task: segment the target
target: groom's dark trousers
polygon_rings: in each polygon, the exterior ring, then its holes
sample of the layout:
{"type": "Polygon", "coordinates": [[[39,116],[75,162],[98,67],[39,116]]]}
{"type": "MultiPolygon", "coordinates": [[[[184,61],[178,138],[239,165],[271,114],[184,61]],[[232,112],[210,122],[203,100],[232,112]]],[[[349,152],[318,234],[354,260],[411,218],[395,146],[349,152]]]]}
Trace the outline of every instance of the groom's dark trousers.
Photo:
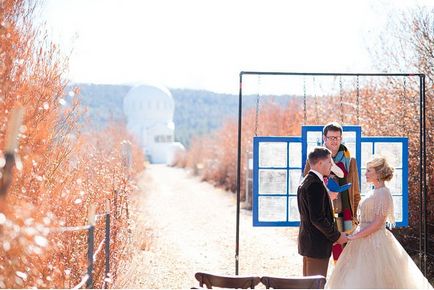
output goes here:
{"type": "Polygon", "coordinates": [[[320,275],[327,277],[327,273],[329,261],[330,258],[322,259],[317,259],[304,256],[303,259],[303,276],[307,276],[320,275]]]}
{"type": "Polygon", "coordinates": [[[298,206],[300,215],[300,224],[298,242],[298,253],[303,256],[303,276],[318,275],[322,275],[326,278],[328,265],[333,243],[339,239],[340,234],[334,222],[331,202],[323,182],[314,172],[310,171],[305,177],[298,188],[297,193],[298,206]]]}

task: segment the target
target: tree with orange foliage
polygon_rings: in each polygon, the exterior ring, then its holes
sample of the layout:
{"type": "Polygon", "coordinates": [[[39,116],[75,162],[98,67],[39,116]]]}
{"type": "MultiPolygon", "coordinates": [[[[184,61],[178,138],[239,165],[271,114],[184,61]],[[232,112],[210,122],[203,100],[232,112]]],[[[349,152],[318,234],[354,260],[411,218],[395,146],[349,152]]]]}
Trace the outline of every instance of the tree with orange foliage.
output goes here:
{"type": "MultiPolygon", "coordinates": [[[[237,185],[236,177],[237,157],[237,141],[238,143],[237,130],[238,126],[236,122],[232,120],[226,120],[221,128],[212,134],[195,139],[189,151],[186,153],[187,167],[192,168],[199,163],[204,167],[201,173],[203,180],[210,182],[227,190],[235,192],[237,185]]],[[[252,140],[255,135],[278,136],[299,135],[302,121],[302,112],[301,103],[296,100],[291,100],[286,107],[282,107],[278,104],[273,102],[265,102],[261,107],[259,114],[257,116],[255,109],[250,109],[244,113],[242,127],[243,131],[241,143],[243,153],[241,157],[242,174],[241,175],[241,193],[242,199],[245,199],[245,177],[247,157],[247,152],[252,152],[252,140]],[[256,117],[257,119],[258,127],[256,129],[256,117]]]]}
{"type": "MultiPolygon", "coordinates": [[[[382,34],[380,47],[375,51],[377,65],[386,66],[389,71],[399,71],[406,70],[412,72],[425,74],[426,99],[424,104],[426,117],[426,152],[427,162],[426,166],[427,176],[427,219],[429,236],[428,249],[434,249],[434,113],[434,7],[419,7],[390,18],[389,25],[382,34]]],[[[400,88],[403,104],[398,104],[398,108],[394,107],[400,117],[400,121],[396,123],[401,125],[405,133],[409,135],[410,141],[409,172],[419,173],[419,102],[418,98],[419,90],[419,78],[407,80],[407,89],[403,92],[403,80],[393,79],[384,86],[395,92],[400,88]]],[[[399,231],[400,242],[415,255],[415,240],[418,239],[420,204],[419,195],[409,196],[410,227],[399,231]]],[[[434,253],[430,252],[428,256],[427,271],[430,281],[434,283],[434,253]]],[[[418,184],[420,176],[412,173],[409,179],[410,192],[419,192],[418,184]]]]}
{"type": "MultiPolygon", "coordinates": [[[[97,213],[103,213],[105,205],[109,199],[112,218],[111,264],[116,266],[123,253],[128,237],[128,196],[134,189],[132,176],[143,168],[142,155],[133,143],[133,155],[138,159],[127,172],[122,164],[121,142],[129,137],[122,128],[108,130],[99,134],[80,135],[78,123],[80,113],[78,100],[74,97],[69,105],[64,96],[67,83],[63,78],[68,64],[67,59],[55,45],[48,42],[46,33],[31,22],[38,2],[23,0],[2,0],[0,4],[0,109],[5,113],[0,120],[0,148],[4,148],[6,123],[12,108],[19,104],[25,108],[23,125],[19,129],[19,145],[15,153],[21,168],[14,177],[5,200],[1,201],[4,206],[0,213],[0,288],[71,288],[80,282],[87,266],[87,242],[86,231],[63,232],[61,227],[86,225],[87,221],[87,211],[91,205],[96,207],[97,213]]],[[[98,255],[95,265],[95,287],[102,287],[104,271],[103,258],[98,255]]],[[[99,244],[104,234],[101,218],[96,224],[95,242],[99,244]]],[[[112,267],[111,280],[116,279],[116,267],[112,267]]],[[[77,95],[79,90],[72,90],[69,95],[77,95]]]]}

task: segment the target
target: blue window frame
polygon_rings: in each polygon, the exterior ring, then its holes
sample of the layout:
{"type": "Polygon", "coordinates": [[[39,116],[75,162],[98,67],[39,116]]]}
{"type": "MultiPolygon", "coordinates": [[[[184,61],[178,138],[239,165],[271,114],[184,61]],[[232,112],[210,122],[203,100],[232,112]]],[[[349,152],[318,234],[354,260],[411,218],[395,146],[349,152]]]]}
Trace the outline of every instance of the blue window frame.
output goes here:
{"type": "MultiPolygon", "coordinates": [[[[313,146],[322,146],[322,132],[323,126],[302,126],[302,137],[254,137],[253,144],[253,226],[299,226],[299,217],[297,201],[297,188],[302,178],[302,174],[307,160],[307,153],[313,146]]],[[[400,137],[361,137],[361,126],[343,126],[343,138],[342,143],[346,145],[357,162],[362,199],[369,190],[365,177],[366,163],[373,154],[381,154],[386,156],[395,170],[394,178],[388,184],[394,200],[395,217],[397,227],[408,226],[408,138],[400,137]]]]}
{"type": "MultiPolygon", "coordinates": [[[[390,164],[395,169],[393,178],[387,185],[391,192],[394,204],[394,211],[396,226],[399,227],[408,226],[408,138],[400,137],[362,137],[361,142],[361,147],[362,153],[361,157],[362,161],[361,176],[365,177],[366,167],[366,162],[375,154],[380,154],[386,157],[390,164]]],[[[365,178],[362,178],[361,187],[361,193],[362,199],[371,188],[367,183],[365,178]]]]}
{"type": "Polygon", "coordinates": [[[253,226],[299,226],[299,217],[297,201],[297,188],[302,176],[301,141],[301,137],[254,137],[253,147],[253,226]]]}

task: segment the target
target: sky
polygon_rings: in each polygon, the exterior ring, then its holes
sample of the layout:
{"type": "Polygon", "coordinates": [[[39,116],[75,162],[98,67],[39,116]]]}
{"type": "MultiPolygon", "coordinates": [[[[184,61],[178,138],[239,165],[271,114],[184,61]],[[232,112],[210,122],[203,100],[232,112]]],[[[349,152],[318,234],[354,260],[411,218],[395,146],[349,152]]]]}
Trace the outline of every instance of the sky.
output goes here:
{"type": "Polygon", "coordinates": [[[173,88],[203,89],[221,93],[238,94],[240,71],[338,72],[375,72],[369,50],[378,43],[378,37],[391,17],[399,11],[420,5],[434,7],[434,0],[316,0],[266,0],[62,0],[45,0],[40,15],[50,37],[70,59],[69,73],[66,77],[72,81],[103,84],[125,84],[154,83],[173,88]]]}

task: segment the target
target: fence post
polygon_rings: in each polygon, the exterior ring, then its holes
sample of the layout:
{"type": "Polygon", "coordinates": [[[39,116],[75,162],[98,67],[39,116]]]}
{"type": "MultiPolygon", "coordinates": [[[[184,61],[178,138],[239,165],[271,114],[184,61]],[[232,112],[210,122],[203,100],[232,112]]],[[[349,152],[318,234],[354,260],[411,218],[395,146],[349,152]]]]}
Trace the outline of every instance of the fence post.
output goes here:
{"type": "Polygon", "coordinates": [[[106,204],[105,225],[105,274],[104,285],[104,289],[108,289],[108,282],[110,278],[109,276],[110,270],[110,201],[111,200],[107,199],[106,204]]]}
{"type": "Polygon", "coordinates": [[[93,264],[94,244],[94,240],[95,218],[95,207],[94,205],[90,205],[88,215],[88,222],[89,226],[88,233],[88,265],[87,272],[88,278],[86,284],[86,288],[91,289],[93,288],[93,264]]]}
{"type": "Polygon", "coordinates": [[[24,109],[21,105],[12,109],[9,118],[5,137],[4,158],[4,164],[0,166],[0,198],[4,198],[12,182],[13,178],[13,168],[16,164],[15,151],[18,145],[18,139],[19,129],[22,123],[24,113],[24,109]]]}
{"type": "Polygon", "coordinates": [[[114,217],[116,220],[119,216],[118,211],[118,198],[119,194],[117,189],[114,189],[113,191],[114,207],[113,214],[114,212],[114,217]]]}

